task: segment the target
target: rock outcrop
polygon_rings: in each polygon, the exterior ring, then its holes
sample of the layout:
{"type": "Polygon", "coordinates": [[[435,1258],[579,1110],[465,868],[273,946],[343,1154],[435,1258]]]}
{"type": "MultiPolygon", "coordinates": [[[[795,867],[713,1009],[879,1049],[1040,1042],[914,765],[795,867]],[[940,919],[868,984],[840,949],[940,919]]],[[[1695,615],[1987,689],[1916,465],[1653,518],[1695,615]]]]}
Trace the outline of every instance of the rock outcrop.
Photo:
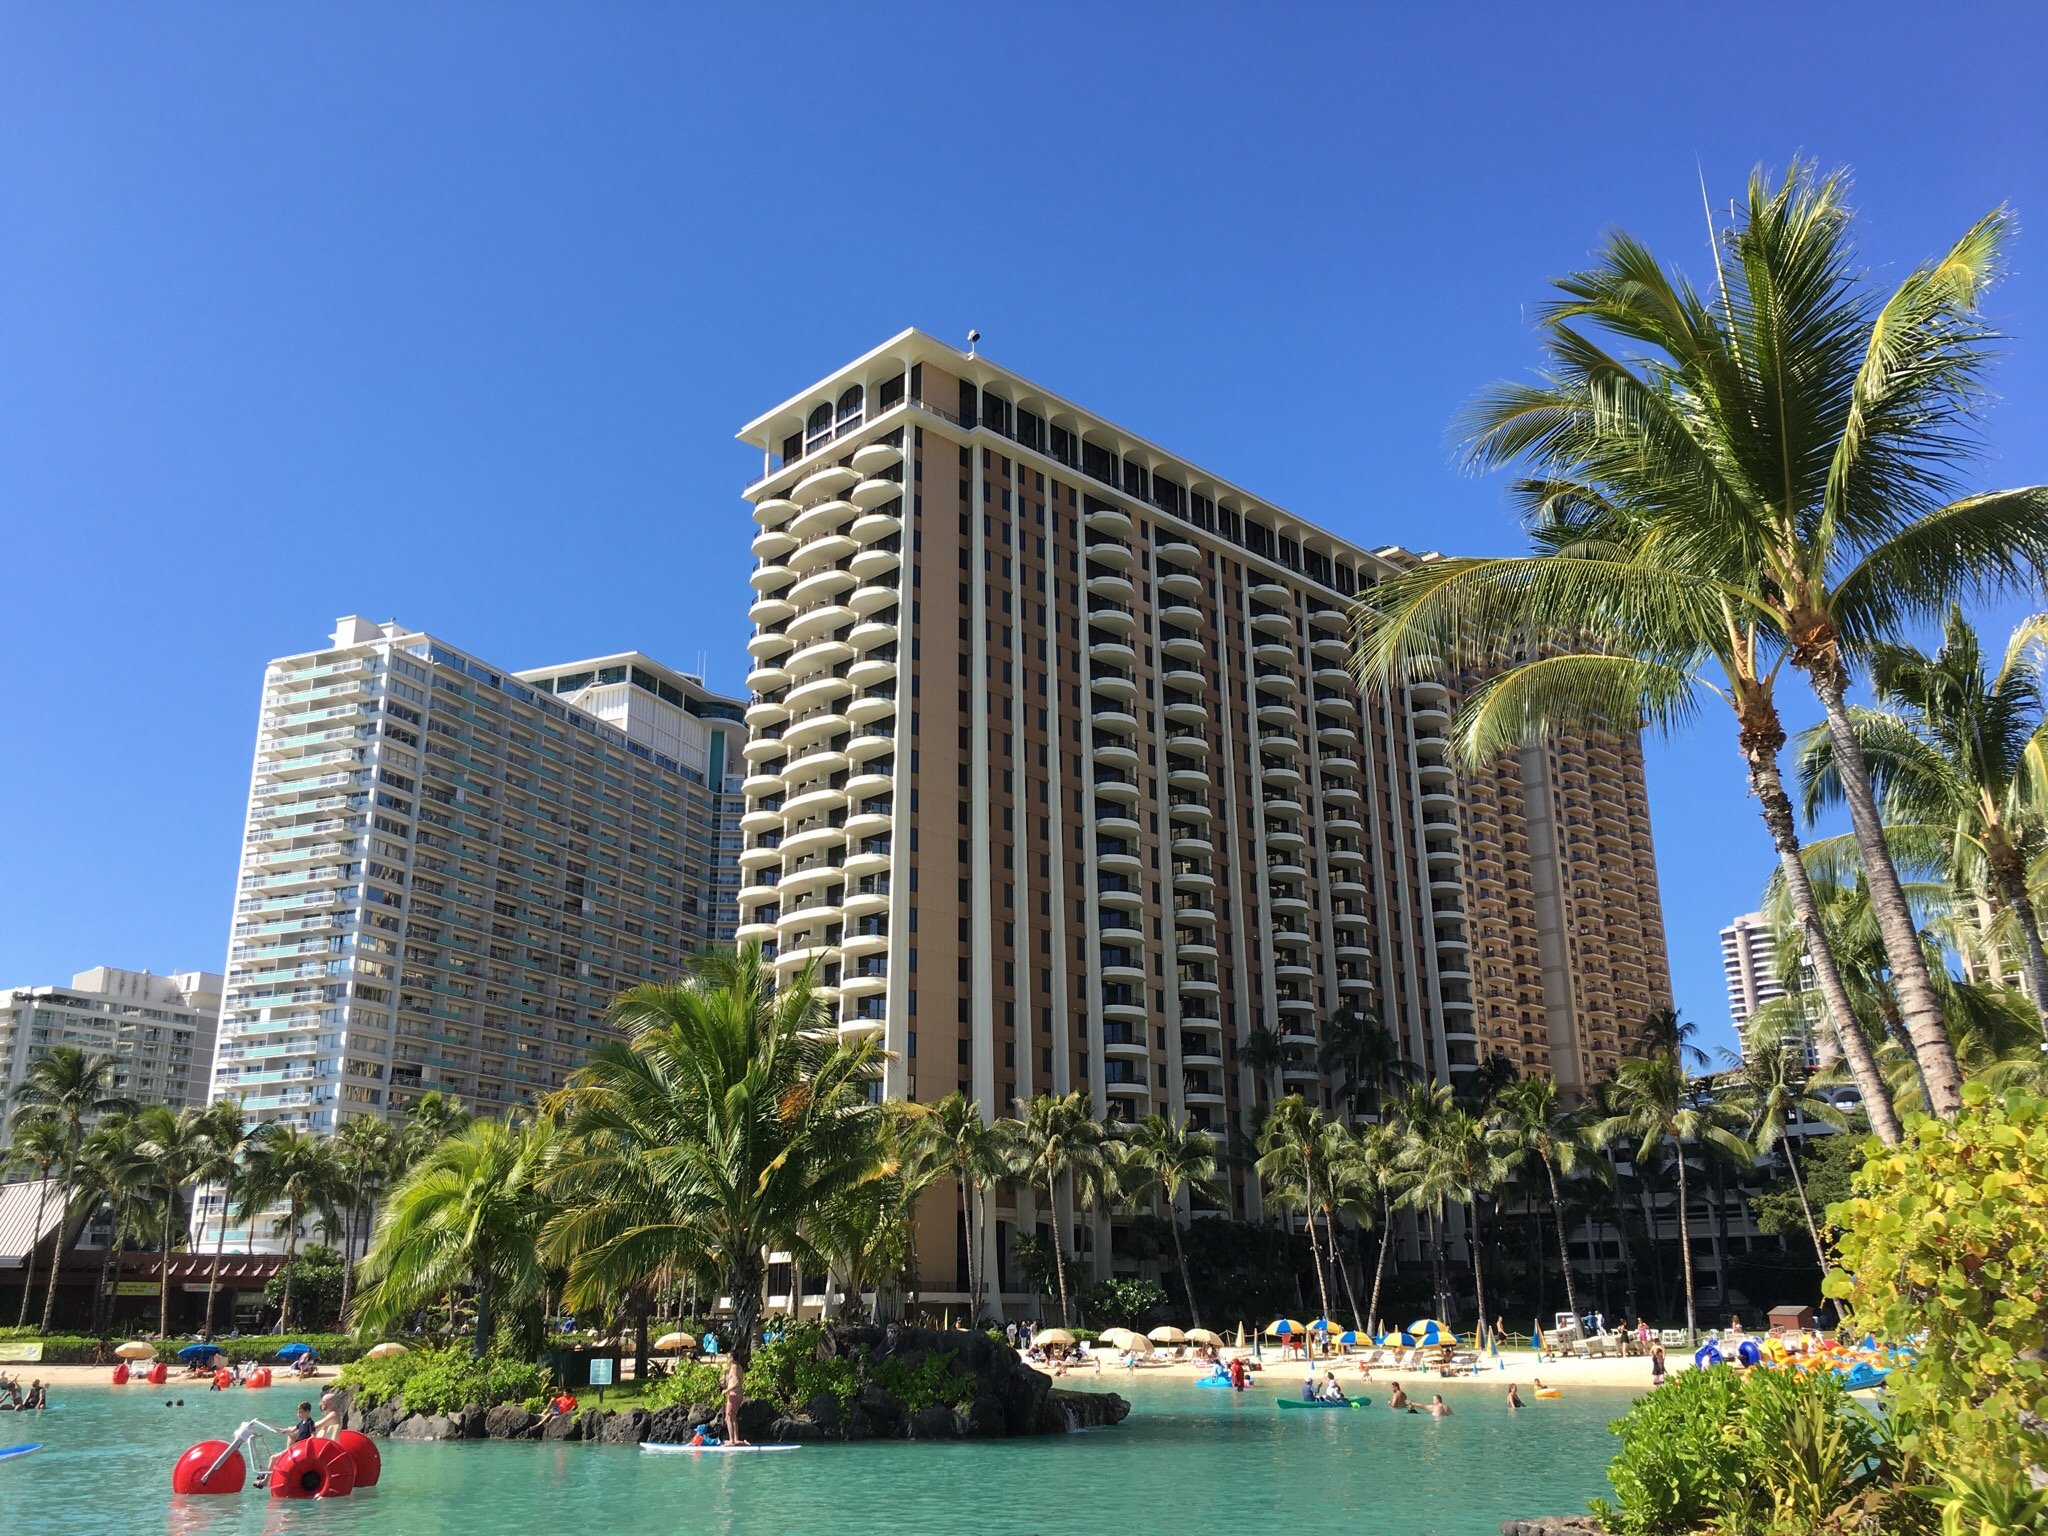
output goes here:
{"type": "Polygon", "coordinates": [[[1571,1515],[1529,1519],[1525,1520],[1513,1519],[1502,1522],[1501,1528],[1502,1536],[1606,1536],[1605,1528],[1591,1515],[1571,1515]]]}
{"type": "MultiPolygon", "coordinates": [[[[1118,1394],[1055,1389],[1050,1378],[1024,1364],[1012,1350],[980,1334],[890,1326],[827,1327],[820,1335],[818,1359],[844,1359],[853,1365],[857,1386],[847,1402],[823,1392],[793,1410],[750,1399],[740,1406],[739,1429],[748,1440],[788,1443],[890,1439],[941,1440],[1058,1434],[1119,1424],[1131,1408],[1118,1394]],[[905,1403],[875,1379],[902,1381],[914,1373],[928,1380],[934,1356],[944,1362],[938,1401],[905,1403]]],[[[625,1445],[683,1442],[701,1424],[723,1434],[723,1403],[682,1404],[653,1412],[637,1406],[620,1412],[594,1406],[579,1413],[537,1415],[518,1405],[470,1407],[448,1415],[409,1414],[393,1402],[358,1411],[349,1393],[343,1406],[343,1424],[370,1434],[410,1441],[531,1440],[625,1445]]],[[[1526,1536],[1562,1536],[1569,1526],[1539,1533],[1532,1525],[1526,1536]]]]}

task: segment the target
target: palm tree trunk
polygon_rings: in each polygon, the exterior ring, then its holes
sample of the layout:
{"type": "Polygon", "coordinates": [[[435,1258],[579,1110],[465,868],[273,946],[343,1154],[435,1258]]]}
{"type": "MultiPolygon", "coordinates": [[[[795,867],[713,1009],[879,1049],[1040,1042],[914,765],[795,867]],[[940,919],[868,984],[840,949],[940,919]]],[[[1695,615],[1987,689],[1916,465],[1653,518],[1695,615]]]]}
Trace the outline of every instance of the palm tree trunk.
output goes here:
{"type": "Polygon", "coordinates": [[[1338,1249],[1337,1238],[1333,1222],[1326,1212],[1326,1225],[1329,1232],[1333,1266],[1338,1270],[1350,1308],[1354,1329],[1362,1329],[1366,1326],[1360,1317],[1357,1298],[1348,1263],[1344,1261],[1338,1249]]]}
{"type": "Polygon", "coordinates": [[[1177,1218],[1170,1214],[1169,1218],[1172,1234],[1177,1268],[1182,1281],[1187,1301],[1191,1328],[1198,1328],[1202,1326],[1184,1250],[1177,1218]]]}
{"type": "Polygon", "coordinates": [[[1723,1170],[1715,1159],[1711,1148],[1703,1145],[1702,1150],[1706,1158],[1710,1182],[1710,1192],[1713,1199],[1717,1278],[1716,1293],[1723,1311],[1728,1310],[1730,1303],[1728,1279],[1726,1268],[1728,1245],[1726,1206],[1726,1182],[1723,1170]]]}
{"type": "Polygon", "coordinates": [[[1471,1230],[1468,1244],[1472,1258],[1475,1283],[1475,1304],[1477,1308],[1477,1326],[1475,1330],[1475,1340],[1486,1325],[1486,1309],[1484,1291],[1481,1229],[1479,1211],[1479,1199],[1476,1193],[1467,1205],[1471,1221],[1471,1230]]]}
{"type": "Polygon", "coordinates": [[[1788,1142],[1785,1148],[1788,1164],[1818,1261],[1823,1273],[1828,1269],[1828,1262],[1798,1164],[1797,1149],[1788,1142]]]}
{"type": "Polygon", "coordinates": [[[1447,1237],[1443,1212],[1440,1206],[1432,1214],[1432,1279],[1434,1295],[1433,1311],[1447,1322],[1452,1309],[1447,1272],[1447,1237]]]}
{"type": "Polygon", "coordinates": [[[1556,1227],[1568,1307],[1574,1316],[1580,1316],[1570,1257],[1561,1196],[1554,1167],[1546,1155],[1542,1160],[1548,1179],[1553,1216],[1556,1227]]]}
{"type": "Polygon", "coordinates": [[[1647,1180],[1638,1176],[1639,1200],[1644,1221],[1652,1268],[1652,1280],[1656,1306],[1660,1316],[1668,1316],[1670,1311],[1654,1202],[1654,1192],[1650,1190],[1647,1180]]]}
{"type": "Polygon", "coordinates": [[[1614,1190],[1612,1196],[1617,1228],[1617,1239],[1622,1261],[1624,1298],[1627,1312],[1633,1315],[1640,1315],[1640,1300],[1633,1243],[1627,1228],[1626,1211],[1621,1202],[1618,1190],[1614,1190]]]}
{"type": "Polygon", "coordinates": [[[60,1186],[61,1205],[59,1226],[53,1236],[51,1267],[45,1294],[40,1324],[40,1332],[47,1335],[51,1330],[57,1286],[65,1253],[65,1231],[69,1223],[74,1192],[71,1180],[67,1178],[60,1186]]]}
{"type": "Polygon", "coordinates": [[[2028,988],[2036,1008],[2048,1019],[2048,952],[2044,950],[2037,914],[2027,888],[2024,863],[2000,827],[1994,835],[1986,838],[1988,859],[1994,887],[2001,901],[2011,912],[2022,937],[2028,988]]]}
{"type": "Polygon", "coordinates": [[[1943,1119],[1954,1120],[1961,1109],[1961,1076],[1919,935],[1885,837],[1863,754],[1846,707],[1846,682],[1837,663],[1811,666],[1809,677],[1826,712],[1837,771],[1862,859],[1871,912],[1878,926],[1908,1034],[1927,1089],[1930,1108],[1943,1119]]]}
{"type": "Polygon", "coordinates": [[[343,1276],[339,1323],[346,1327],[349,1308],[352,1297],[355,1267],[354,1250],[360,1208],[351,1203],[346,1214],[343,1237],[343,1276]]]}
{"type": "Polygon", "coordinates": [[[279,1334],[287,1334],[290,1330],[291,1308],[298,1227],[298,1212],[295,1206],[288,1210],[287,1244],[283,1271],[284,1283],[281,1294],[279,1318],[277,1326],[279,1334]]]}
{"type": "Polygon", "coordinates": [[[1385,1265],[1391,1234],[1391,1206],[1383,1197],[1381,1203],[1381,1235],[1375,1267],[1373,1283],[1366,1321],[1369,1330],[1377,1328],[1378,1311],[1385,1265]]]}
{"type": "MultiPolygon", "coordinates": [[[[46,1167],[39,1182],[39,1192],[31,1241],[24,1256],[23,1288],[16,1327],[26,1327],[33,1287],[35,1260],[45,1214],[49,1180],[49,1171],[46,1167]]],[[[52,1266],[54,1271],[56,1261],[55,1245],[62,1243],[61,1227],[53,1246],[52,1266]]]]}
{"type": "Polygon", "coordinates": [[[168,1337],[169,1261],[172,1249],[173,1219],[177,1207],[176,1191],[174,1187],[169,1193],[164,1221],[162,1249],[159,1266],[159,1324],[156,1337],[163,1339],[168,1337]]]}
{"type": "Polygon", "coordinates": [[[214,1327],[215,1305],[220,1271],[224,1254],[225,1234],[229,1211],[229,1187],[223,1182],[221,1198],[222,1202],[216,1237],[216,1243],[210,1273],[202,1332],[210,1338],[214,1327]]]}
{"type": "Polygon", "coordinates": [[[1808,871],[1803,861],[1793,808],[1783,783],[1776,755],[1784,736],[1773,712],[1767,727],[1745,728],[1742,739],[1753,794],[1780,860],[1781,870],[1836,1040],[1847,1062],[1874,1131],[1887,1147],[1899,1144],[1903,1132],[1867,1037],[1858,1021],[1821,918],[1808,871]]]}
{"type": "Polygon", "coordinates": [[[758,1255],[752,1254],[735,1258],[725,1274],[727,1294],[731,1297],[734,1315],[734,1334],[731,1351],[743,1371],[750,1361],[753,1344],[753,1335],[761,1304],[762,1267],[758,1255]]]}
{"type": "Polygon", "coordinates": [[[1329,1312],[1327,1284],[1321,1257],[1320,1244],[1317,1236],[1312,1175],[1304,1168],[1304,1183],[1305,1203],[1308,1213],[1307,1225],[1321,1308],[1320,1317],[1327,1319],[1329,1312]]]}
{"type": "Polygon", "coordinates": [[[1680,1240],[1686,1307],[1686,1324],[1688,1335],[1688,1348],[1697,1346],[1697,1330],[1693,1270],[1691,1254],[1688,1204],[1689,1193],[1682,1147],[1674,1143],[1677,1154],[1677,1170],[1680,1240]]]}
{"type": "Polygon", "coordinates": [[[1062,1223],[1058,1214],[1055,1181],[1048,1170],[1048,1217],[1051,1227],[1056,1280],[1061,1309],[1061,1323],[1063,1327],[1071,1326],[1066,1267],[1065,1247],[1062,1232],[1062,1223]]]}

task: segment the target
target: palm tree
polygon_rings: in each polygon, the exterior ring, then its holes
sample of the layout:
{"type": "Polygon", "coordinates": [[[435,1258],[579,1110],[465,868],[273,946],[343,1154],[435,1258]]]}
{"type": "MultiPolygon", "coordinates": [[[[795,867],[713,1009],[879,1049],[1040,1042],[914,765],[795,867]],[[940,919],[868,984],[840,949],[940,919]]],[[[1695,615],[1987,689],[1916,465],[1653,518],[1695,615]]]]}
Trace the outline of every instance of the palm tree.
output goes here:
{"type": "Polygon", "coordinates": [[[1393,1034],[1368,1010],[1347,1005],[1325,1022],[1318,1054],[1319,1069],[1339,1082],[1339,1093],[1351,1101],[1354,1112],[1363,1113],[1368,1105],[1377,1105],[1387,1086],[1405,1076],[1410,1069],[1393,1034]]]}
{"type": "Polygon", "coordinates": [[[778,989],[755,944],[734,953],[705,952],[682,983],[638,986],[617,999],[612,1012],[631,1042],[602,1045],[553,1100],[567,1137],[554,1176],[559,1205],[542,1232],[543,1254],[567,1271],[566,1297],[574,1306],[625,1293],[661,1274],[709,1276],[730,1297],[734,1312],[734,1352],[743,1365],[750,1358],[769,1250],[796,1244],[809,1211],[889,1171],[883,1111],[871,1096],[884,1060],[875,1037],[840,1037],[808,970],[778,989]]]}
{"type": "MultiPolygon", "coordinates": [[[[1512,1164],[1501,1137],[1479,1117],[1456,1105],[1454,1091],[1446,1084],[1412,1089],[1408,1100],[1407,1133],[1401,1158],[1409,1176],[1401,1199],[1410,1206],[1430,1212],[1437,1225],[1437,1247],[1441,1251],[1448,1205],[1455,1203],[1465,1207],[1470,1225],[1467,1240],[1473,1269],[1479,1326],[1485,1327],[1486,1312],[1480,1201],[1508,1179],[1512,1164]]],[[[1440,1289],[1439,1303],[1448,1312],[1451,1298],[1447,1284],[1440,1289]]]]}
{"type": "Polygon", "coordinates": [[[1283,1208],[1299,1207],[1304,1210],[1320,1304],[1319,1318],[1330,1316],[1329,1295],[1316,1219],[1328,1183],[1326,1159],[1330,1147],[1323,1133],[1328,1122],[1320,1109],[1310,1105],[1300,1093],[1283,1096],[1273,1104],[1260,1130],[1255,1171],[1266,1181],[1273,1203],[1283,1208]]]}
{"type": "MultiPolygon", "coordinates": [[[[1846,713],[1892,843],[1919,833],[1943,857],[1959,886],[1983,885],[1995,906],[2013,917],[2031,993],[2038,1007],[2048,1010],[2048,960],[2028,885],[2028,864],[2048,848],[2048,736],[2037,647],[2048,626],[2048,617],[2032,619],[2018,628],[1997,671],[1988,674],[1978,635],[1956,607],[1947,614],[1942,647],[1932,656],[1906,644],[1884,643],[1871,647],[1868,670],[1881,708],[1848,707],[1846,713]]],[[[1833,735],[1818,729],[1801,738],[1799,764],[1809,817],[1842,801],[1844,789],[1833,735]]]]}
{"type": "Polygon", "coordinates": [[[237,1200],[243,1160],[256,1129],[247,1122],[238,1099],[220,1099],[201,1112],[199,1125],[204,1144],[193,1175],[197,1182],[219,1186],[221,1207],[210,1271],[202,1332],[210,1336],[213,1328],[215,1304],[230,1212],[237,1200]]]}
{"type": "Polygon", "coordinates": [[[1290,1054],[1275,1031],[1265,1025],[1256,1025],[1246,1032],[1239,1044],[1237,1054],[1240,1065],[1253,1073],[1256,1085],[1265,1087],[1273,1098],[1278,1098],[1278,1073],[1290,1054]]]}
{"type": "MultiPolygon", "coordinates": [[[[79,1161],[87,1127],[99,1117],[126,1113],[134,1108],[132,1101],[111,1088],[118,1065],[112,1056],[91,1056],[75,1046],[56,1046],[30,1065],[13,1097],[18,1116],[49,1116],[63,1127],[63,1151],[52,1167],[59,1180],[63,1207],[68,1218],[78,1198],[79,1161]]],[[[60,1232],[46,1289],[40,1328],[45,1334],[50,1331],[62,1258],[63,1240],[60,1232]]]]}
{"type": "MultiPolygon", "coordinates": [[[[1985,356],[1975,304],[1995,265],[2006,219],[2001,211],[1979,222],[1940,260],[1915,272],[1881,305],[1852,277],[1843,181],[1796,166],[1777,187],[1756,175],[1743,219],[1725,237],[1733,271],[1703,296],[1626,236],[1613,236],[1599,266],[1564,281],[1543,318],[1551,372],[1535,384],[1498,387],[1472,415],[1475,463],[1525,462],[1533,473],[1517,488],[1539,514],[1541,555],[1533,561],[1442,562],[1367,596],[1366,669],[1383,677],[1427,665],[1496,665],[1503,635],[1537,648],[1496,683],[1481,711],[1497,717],[1478,737],[1497,742],[1569,725],[1672,727],[1696,705],[1703,661],[1721,670],[1755,789],[1796,896],[1796,842],[1775,761],[1784,738],[1770,690],[1784,662],[1806,675],[1825,711],[1907,1028],[1937,1113],[1955,1115],[1960,1077],[1845,705],[1851,663],[1913,616],[1936,614],[1958,595],[2031,581],[2048,555],[2048,487],[1989,493],[1949,503],[1985,356]],[[1623,344],[1616,349],[1575,325],[1582,320],[1623,344]]],[[[1898,1134],[1869,1061],[1850,1029],[1817,932],[1809,930],[1809,954],[1881,1136],[1898,1134]]]]}
{"type": "Polygon", "coordinates": [[[1747,1041],[1732,1103],[1747,1121],[1746,1141],[1761,1159],[1782,1144],[1819,1266],[1825,1271],[1830,1265],[1799,1167],[1799,1150],[1787,1135],[1795,1122],[1812,1121],[1845,1131],[1849,1120],[1827,1100],[1809,1091],[1802,1056],[1777,1039],[1753,1038],[1747,1041]]]}
{"type": "Polygon", "coordinates": [[[1002,1134],[985,1116],[973,1097],[956,1090],[922,1111],[907,1129],[910,1142],[937,1158],[954,1179],[959,1200],[966,1256],[970,1315],[979,1319],[985,1278],[980,1271],[981,1241],[986,1215],[982,1190],[1002,1177],[1008,1167],[1002,1134]]]}
{"type": "Polygon", "coordinates": [[[1182,1241],[1178,1207],[1183,1192],[1216,1201],[1223,1198],[1217,1140],[1209,1133],[1156,1112],[1137,1122],[1120,1141],[1120,1165],[1127,1176],[1123,1192],[1133,1205],[1147,1206],[1155,1196],[1164,1202],[1178,1272],[1187,1301],[1191,1327],[1202,1326],[1182,1241]]]}
{"type": "Polygon", "coordinates": [[[443,1138],[401,1177],[385,1201],[363,1262],[364,1288],[355,1301],[354,1321],[371,1330],[391,1329],[418,1310],[465,1286],[475,1293],[472,1353],[483,1354],[499,1320],[539,1303],[547,1287],[539,1243],[543,1225],[554,1209],[548,1190],[555,1131],[546,1118],[513,1123],[480,1118],[443,1138]]]}
{"type": "Polygon", "coordinates": [[[459,1100],[438,1090],[429,1090],[409,1105],[399,1136],[399,1161],[405,1167],[417,1162],[442,1141],[467,1127],[473,1118],[469,1110],[459,1100]]]}
{"type": "MultiPolygon", "coordinates": [[[[11,1141],[4,1154],[5,1171],[22,1173],[38,1181],[36,1213],[24,1257],[23,1287],[16,1327],[26,1327],[35,1276],[35,1262],[52,1178],[69,1151],[69,1136],[63,1121],[47,1112],[23,1112],[14,1123],[11,1141]]],[[[60,1229],[53,1244],[53,1269],[63,1235],[60,1229]]]]}
{"type": "Polygon", "coordinates": [[[139,1152],[149,1166],[152,1199],[160,1204],[162,1268],[160,1272],[158,1338],[169,1336],[170,1257],[184,1224],[182,1194],[204,1163],[207,1151],[201,1113],[195,1110],[174,1111],[167,1106],[155,1105],[138,1112],[136,1130],[141,1140],[139,1152]]]}
{"type": "Polygon", "coordinates": [[[366,1115],[347,1120],[334,1135],[335,1153],[349,1191],[343,1210],[343,1286],[340,1306],[343,1317],[348,1315],[356,1277],[356,1252],[358,1231],[363,1231],[367,1249],[369,1218],[390,1180],[400,1171],[401,1133],[381,1119],[366,1115]]]}
{"type": "Polygon", "coordinates": [[[145,1229],[150,1218],[148,1208],[158,1191],[153,1159],[149,1155],[139,1114],[123,1113],[106,1116],[88,1133],[79,1151],[80,1184],[88,1210],[104,1206],[108,1215],[110,1235],[94,1297],[93,1326],[96,1333],[111,1325],[120,1258],[130,1238],[145,1229]]]}
{"type": "Polygon", "coordinates": [[[284,1277],[277,1328],[281,1334],[291,1330],[294,1271],[301,1229],[309,1217],[316,1217],[329,1226],[337,1226],[339,1209],[351,1195],[331,1141],[280,1123],[268,1124],[252,1137],[245,1153],[239,1204],[245,1221],[282,1206],[273,1229],[285,1239],[284,1277]]]}
{"type": "Polygon", "coordinates": [[[1553,1079],[1534,1077],[1516,1081],[1495,1098],[1491,1121],[1520,1155],[1535,1158],[1543,1168],[1555,1227],[1569,1309],[1575,1317],[1580,1315],[1559,1181],[1560,1172],[1568,1177],[1578,1169],[1582,1145],[1582,1122],[1575,1110],[1564,1105],[1553,1079]]]}
{"type": "Polygon", "coordinates": [[[1614,1079],[1613,1112],[1592,1128],[1596,1144],[1633,1143],[1632,1161],[1645,1168],[1660,1149],[1668,1149],[1675,1167],[1688,1342],[1697,1342],[1697,1325],[1689,1211],[1689,1187],[1686,1148],[1693,1143],[1713,1143],[1739,1156],[1749,1149],[1721,1124],[1714,1105],[1698,1094],[1681,1058],[1675,1052],[1622,1061],[1614,1079]]]}
{"type": "Polygon", "coordinates": [[[1052,1229],[1054,1269],[1057,1278],[1062,1325],[1070,1323],[1065,1226],[1058,1213],[1058,1182],[1064,1177],[1074,1180],[1078,1200],[1082,1197],[1079,1187],[1097,1177],[1104,1164],[1104,1131],[1092,1116],[1086,1094],[1077,1091],[1062,1095],[1046,1093],[1017,1103],[1018,1115],[1005,1127],[1015,1171],[1047,1196],[1047,1219],[1052,1229]]]}

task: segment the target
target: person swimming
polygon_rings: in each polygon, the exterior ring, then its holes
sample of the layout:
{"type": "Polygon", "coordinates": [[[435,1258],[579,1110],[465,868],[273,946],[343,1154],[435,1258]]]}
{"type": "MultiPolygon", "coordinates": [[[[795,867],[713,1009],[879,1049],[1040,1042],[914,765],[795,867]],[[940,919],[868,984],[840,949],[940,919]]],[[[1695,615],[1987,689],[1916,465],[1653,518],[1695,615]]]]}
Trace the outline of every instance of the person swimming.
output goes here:
{"type": "Polygon", "coordinates": [[[1432,1417],[1441,1418],[1451,1416],[1452,1411],[1443,1399],[1442,1394],[1434,1394],[1433,1399],[1429,1412],[1432,1417]]]}
{"type": "Polygon", "coordinates": [[[1393,1386],[1389,1402],[1389,1408],[1397,1412],[1404,1410],[1414,1411],[1402,1384],[1397,1381],[1393,1386]]]}

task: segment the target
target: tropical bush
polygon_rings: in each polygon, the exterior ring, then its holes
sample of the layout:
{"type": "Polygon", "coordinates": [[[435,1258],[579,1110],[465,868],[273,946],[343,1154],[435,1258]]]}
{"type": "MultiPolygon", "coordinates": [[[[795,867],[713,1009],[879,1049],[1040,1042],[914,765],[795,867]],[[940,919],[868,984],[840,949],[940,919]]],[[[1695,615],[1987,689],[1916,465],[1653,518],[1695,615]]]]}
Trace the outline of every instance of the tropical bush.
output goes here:
{"type": "Polygon", "coordinates": [[[1832,1373],[1722,1368],[1682,1372],[1638,1402],[1612,1426],[1622,1448],[1608,1470],[1616,1502],[1595,1501],[1594,1512],[1622,1536],[1673,1536],[1705,1530],[1795,1536],[1822,1530],[1872,1486],[1888,1465],[1883,1425],[1848,1396],[1832,1373]]]}
{"type": "Polygon", "coordinates": [[[448,1414],[472,1406],[490,1407],[517,1403],[537,1412],[542,1408],[549,1383],[546,1369],[498,1345],[477,1356],[466,1344],[417,1348],[403,1355],[374,1360],[364,1359],[345,1366],[338,1378],[339,1385],[354,1389],[358,1405],[368,1407],[395,1400],[408,1412],[448,1414]]]}
{"type": "Polygon", "coordinates": [[[1900,1444],[1932,1476],[1931,1491],[1947,1529],[1983,1536],[2048,1530],[2048,1363],[2048,1299],[2042,1280],[2048,1254],[2048,1102],[2016,1092],[1997,1097],[1972,1083],[1959,1121],[1916,1120],[1900,1147],[1875,1149],[1854,1179],[1854,1194],[1828,1212],[1841,1234],[1825,1290],[1848,1308],[1852,1325],[1892,1340],[1913,1340],[1916,1358],[1887,1383],[1900,1444]]]}
{"type": "MultiPolygon", "coordinates": [[[[797,1412],[821,1397],[831,1397],[844,1412],[864,1383],[876,1385],[914,1412],[938,1402],[963,1408],[975,1392],[975,1378],[953,1372],[954,1351],[929,1351],[915,1367],[892,1355],[872,1360],[864,1345],[856,1356],[817,1354],[823,1329],[816,1323],[787,1327],[776,1339],[759,1344],[746,1368],[744,1388],[747,1399],[769,1403],[782,1412],[797,1412]]],[[[645,1403],[655,1410],[675,1405],[698,1406],[720,1402],[723,1394],[721,1366],[707,1362],[682,1362],[650,1389],[645,1403]]]]}
{"type": "Polygon", "coordinates": [[[312,1327],[332,1327],[341,1317],[345,1279],[345,1270],[339,1253],[331,1247],[312,1245],[284,1266],[265,1283],[264,1296],[271,1305],[280,1307],[287,1283],[292,1291],[294,1316],[312,1327]]]}
{"type": "Polygon", "coordinates": [[[1079,1299],[1082,1311],[1091,1318],[1106,1325],[1137,1327],[1150,1321],[1166,1307],[1168,1298],[1164,1289],[1152,1280],[1111,1277],[1098,1282],[1083,1293],[1079,1299]]]}

